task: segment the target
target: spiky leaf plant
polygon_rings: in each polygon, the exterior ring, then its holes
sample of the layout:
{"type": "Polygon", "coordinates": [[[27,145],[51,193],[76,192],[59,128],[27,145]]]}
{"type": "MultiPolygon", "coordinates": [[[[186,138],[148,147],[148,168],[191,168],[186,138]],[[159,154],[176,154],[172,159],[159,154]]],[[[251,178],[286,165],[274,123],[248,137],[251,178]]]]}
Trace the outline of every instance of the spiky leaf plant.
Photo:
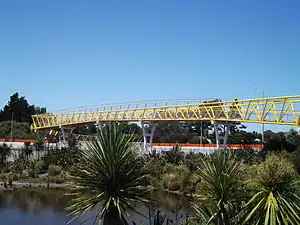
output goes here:
{"type": "Polygon", "coordinates": [[[254,192],[253,196],[245,206],[244,213],[244,219],[243,224],[254,224],[261,225],[259,224],[270,225],[300,225],[300,199],[298,195],[299,191],[299,186],[296,177],[296,172],[291,163],[285,158],[275,155],[271,155],[266,160],[266,161],[257,166],[255,177],[248,185],[253,188],[254,192]]]}
{"type": "Polygon", "coordinates": [[[141,156],[136,153],[132,135],[125,135],[118,126],[113,123],[99,129],[97,135],[91,137],[86,149],[81,151],[82,156],[79,167],[79,174],[76,178],[77,185],[84,187],[83,191],[78,197],[73,200],[71,205],[68,209],[75,218],[90,210],[95,209],[97,210],[96,220],[101,224],[127,224],[126,217],[128,211],[134,211],[135,204],[147,203],[149,199],[149,192],[145,182],[146,174],[142,163],[141,156]]]}
{"type": "Polygon", "coordinates": [[[227,225],[232,224],[236,224],[236,216],[241,208],[241,203],[244,197],[243,190],[243,186],[241,182],[242,174],[241,162],[235,159],[234,155],[228,150],[218,150],[212,154],[202,158],[201,163],[202,165],[199,169],[198,173],[201,179],[198,190],[198,202],[194,206],[199,217],[205,224],[227,225]]]}

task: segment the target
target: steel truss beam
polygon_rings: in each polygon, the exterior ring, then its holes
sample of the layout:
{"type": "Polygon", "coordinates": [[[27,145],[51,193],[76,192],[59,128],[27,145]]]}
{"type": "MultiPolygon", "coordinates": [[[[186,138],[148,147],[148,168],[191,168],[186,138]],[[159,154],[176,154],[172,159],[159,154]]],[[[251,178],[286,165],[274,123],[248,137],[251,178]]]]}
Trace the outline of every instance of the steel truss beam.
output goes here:
{"type": "Polygon", "coordinates": [[[60,127],[82,125],[98,122],[102,123],[113,122],[152,122],[150,123],[177,121],[188,121],[201,122],[214,121],[222,123],[234,123],[239,122],[248,123],[271,124],[296,126],[300,127],[300,96],[282,96],[284,97],[264,98],[252,99],[248,100],[218,101],[214,101],[204,102],[199,100],[170,102],[136,103],[106,106],[91,108],[82,108],[50,114],[32,115],[33,123],[31,127],[33,130],[46,129],[55,129],[60,127]]]}

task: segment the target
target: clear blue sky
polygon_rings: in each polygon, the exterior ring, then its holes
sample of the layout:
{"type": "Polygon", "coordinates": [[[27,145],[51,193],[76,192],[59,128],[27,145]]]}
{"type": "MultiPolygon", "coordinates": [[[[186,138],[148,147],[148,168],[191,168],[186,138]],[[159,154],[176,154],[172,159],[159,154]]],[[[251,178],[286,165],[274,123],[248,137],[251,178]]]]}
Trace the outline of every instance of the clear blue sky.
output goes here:
{"type": "Polygon", "coordinates": [[[0,2],[0,72],[1,76],[0,105],[4,105],[10,95],[17,91],[26,96],[30,103],[46,106],[50,111],[65,108],[106,103],[153,99],[198,98],[218,97],[224,99],[257,97],[262,95],[253,88],[264,90],[266,96],[275,96],[300,94],[300,1],[253,0],[233,1],[176,1],[172,0],[132,1],[101,1],[53,0],[49,1],[31,0],[13,0],[0,2]]]}

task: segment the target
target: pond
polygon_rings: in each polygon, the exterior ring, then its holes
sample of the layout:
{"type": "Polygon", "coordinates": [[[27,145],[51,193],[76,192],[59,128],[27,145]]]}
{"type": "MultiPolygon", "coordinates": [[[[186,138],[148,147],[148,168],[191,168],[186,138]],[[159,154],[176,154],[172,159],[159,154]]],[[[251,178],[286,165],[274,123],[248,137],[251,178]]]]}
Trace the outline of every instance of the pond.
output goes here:
{"type": "MultiPolygon", "coordinates": [[[[27,225],[31,225],[35,224],[42,225],[61,225],[65,224],[72,219],[65,210],[69,202],[75,196],[62,190],[50,189],[20,189],[13,191],[0,191],[0,216],[1,218],[0,225],[14,225],[18,224],[27,225]]],[[[178,219],[181,215],[185,217],[189,210],[187,199],[183,199],[179,195],[159,192],[154,194],[158,202],[158,206],[154,206],[154,208],[159,207],[159,209],[175,221],[176,211],[178,219]]],[[[92,225],[95,212],[90,212],[85,215],[73,221],[70,225],[79,225],[83,224],[88,225],[92,225]]],[[[149,220],[140,215],[135,213],[130,213],[129,220],[128,218],[129,224],[133,223],[130,221],[135,221],[137,225],[143,224],[144,225],[149,225],[149,220]]],[[[141,213],[148,216],[149,212],[148,208],[141,206],[137,206],[136,210],[141,213]]]]}

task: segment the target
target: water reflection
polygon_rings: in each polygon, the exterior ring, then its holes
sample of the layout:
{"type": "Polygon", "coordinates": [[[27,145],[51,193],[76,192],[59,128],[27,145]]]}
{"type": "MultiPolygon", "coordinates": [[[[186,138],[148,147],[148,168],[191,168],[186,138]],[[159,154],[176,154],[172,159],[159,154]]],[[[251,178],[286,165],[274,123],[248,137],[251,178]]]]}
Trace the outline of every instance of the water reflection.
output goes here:
{"type": "Polygon", "coordinates": [[[64,211],[64,208],[67,204],[72,198],[72,196],[66,195],[64,191],[60,190],[35,189],[34,189],[21,189],[14,191],[10,191],[0,192],[0,210],[6,209],[10,207],[15,207],[19,209],[25,213],[38,213],[44,210],[51,210],[55,213],[56,212],[60,212],[64,211]]]}
{"type": "MultiPolygon", "coordinates": [[[[36,224],[51,225],[49,224],[61,225],[65,224],[72,218],[67,216],[67,212],[65,210],[69,202],[75,196],[62,190],[44,189],[21,189],[11,192],[0,192],[0,210],[1,220],[0,224],[7,225],[13,225],[17,224],[28,225],[36,224]]],[[[188,201],[180,196],[172,194],[157,192],[154,197],[158,199],[158,203],[150,208],[158,208],[163,212],[168,214],[168,216],[175,220],[175,212],[177,208],[178,217],[182,214],[183,217],[186,213],[188,208],[188,201]]],[[[93,224],[93,217],[96,212],[89,212],[84,216],[72,222],[72,225],[78,225],[86,221],[85,225],[89,225],[93,224]]],[[[138,224],[142,223],[146,225],[149,224],[148,219],[135,213],[131,212],[129,217],[129,221],[134,221],[138,224]]],[[[147,216],[149,215],[149,208],[144,206],[137,206],[137,211],[147,216]]]]}

